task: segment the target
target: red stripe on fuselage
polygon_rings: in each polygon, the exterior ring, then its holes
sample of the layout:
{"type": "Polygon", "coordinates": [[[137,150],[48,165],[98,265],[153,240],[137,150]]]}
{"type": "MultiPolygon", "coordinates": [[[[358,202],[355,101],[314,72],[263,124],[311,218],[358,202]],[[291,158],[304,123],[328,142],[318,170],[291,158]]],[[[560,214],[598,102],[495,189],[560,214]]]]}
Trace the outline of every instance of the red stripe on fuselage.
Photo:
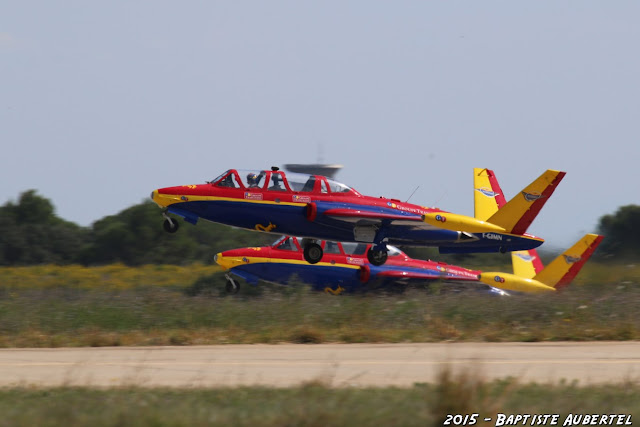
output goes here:
{"type": "Polygon", "coordinates": [[[391,199],[366,196],[360,194],[300,192],[265,190],[261,188],[239,188],[221,187],[210,184],[200,184],[196,185],[190,185],[167,187],[158,189],[158,194],[167,195],[186,196],[215,197],[245,201],[249,200],[255,203],[265,202],[284,203],[294,203],[305,205],[311,202],[321,202],[340,203],[399,210],[399,215],[408,214],[421,215],[434,212],[446,212],[436,208],[427,208],[417,205],[401,202],[391,199]],[[245,193],[252,193],[248,198],[245,193]],[[257,200],[254,195],[261,195],[257,200]],[[300,197],[305,197],[302,202],[300,197]]]}

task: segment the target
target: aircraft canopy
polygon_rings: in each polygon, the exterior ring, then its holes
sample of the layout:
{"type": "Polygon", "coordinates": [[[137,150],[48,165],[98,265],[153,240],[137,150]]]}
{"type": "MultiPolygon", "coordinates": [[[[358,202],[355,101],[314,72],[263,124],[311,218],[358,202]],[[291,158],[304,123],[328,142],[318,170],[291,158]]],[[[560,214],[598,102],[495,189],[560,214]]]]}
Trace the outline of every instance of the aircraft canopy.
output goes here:
{"type": "Polygon", "coordinates": [[[311,175],[296,173],[286,173],[282,171],[254,170],[242,170],[230,169],[209,182],[215,186],[245,189],[249,189],[273,191],[289,191],[305,193],[318,193],[322,194],[335,193],[343,194],[358,195],[357,191],[346,185],[323,176],[317,175],[311,175]]]}

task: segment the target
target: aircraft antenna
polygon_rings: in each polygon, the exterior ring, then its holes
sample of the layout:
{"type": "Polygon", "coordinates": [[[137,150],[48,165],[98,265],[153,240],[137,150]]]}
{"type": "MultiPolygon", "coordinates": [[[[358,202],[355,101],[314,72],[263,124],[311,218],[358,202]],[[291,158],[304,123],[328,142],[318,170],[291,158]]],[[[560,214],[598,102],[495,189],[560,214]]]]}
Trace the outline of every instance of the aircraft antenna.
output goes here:
{"type": "Polygon", "coordinates": [[[406,203],[407,203],[419,188],[420,186],[418,185],[407,199],[405,202],[406,203]]]}
{"type": "Polygon", "coordinates": [[[447,194],[447,190],[445,189],[442,194],[436,201],[436,203],[431,207],[437,207],[439,203],[447,194]]]}

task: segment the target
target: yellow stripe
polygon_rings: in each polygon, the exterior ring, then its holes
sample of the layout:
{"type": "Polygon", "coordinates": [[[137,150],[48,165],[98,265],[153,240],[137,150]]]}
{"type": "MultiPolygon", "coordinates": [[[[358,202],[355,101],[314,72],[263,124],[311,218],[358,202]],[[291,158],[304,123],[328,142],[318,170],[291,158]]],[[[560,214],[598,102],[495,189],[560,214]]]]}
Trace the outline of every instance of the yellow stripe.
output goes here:
{"type": "Polygon", "coordinates": [[[315,264],[310,264],[305,260],[284,259],[278,258],[254,257],[248,257],[243,257],[250,261],[243,264],[260,263],[285,264],[305,265],[309,265],[331,267],[338,267],[354,269],[359,269],[360,265],[340,263],[333,264],[329,262],[319,262],[315,264]]]}
{"type": "Polygon", "coordinates": [[[299,265],[311,265],[318,266],[333,267],[337,267],[355,269],[359,269],[360,265],[349,264],[337,263],[333,264],[329,262],[319,262],[315,264],[310,264],[304,260],[289,260],[275,259],[277,260],[272,259],[272,263],[296,264],[299,265]]]}
{"type": "Polygon", "coordinates": [[[215,196],[184,195],[174,195],[156,194],[154,201],[163,206],[168,206],[172,204],[178,203],[198,201],[217,201],[240,202],[263,204],[280,205],[303,207],[307,205],[307,203],[292,202],[286,202],[282,201],[278,202],[267,200],[254,200],[242,198],[219,197],[215,196]],[[181,200],[183,196],[188,200],[181,200]]]}

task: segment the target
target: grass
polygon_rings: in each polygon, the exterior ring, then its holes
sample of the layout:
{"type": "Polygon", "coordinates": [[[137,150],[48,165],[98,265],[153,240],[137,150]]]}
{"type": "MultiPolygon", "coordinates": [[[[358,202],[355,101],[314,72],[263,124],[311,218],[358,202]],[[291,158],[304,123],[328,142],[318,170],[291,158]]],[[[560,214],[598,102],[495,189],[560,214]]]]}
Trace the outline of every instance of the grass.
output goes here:
{"type": "Polygon", "coordinates": [[[590,265],[566,292],[549,295],[527,295],[505,298],[493,297],[476,292],[438,293],[437,286],[427,289],[410,289],[402,294],[378,293],[334,296],[310,291],[306,286],[282,287],[266,285],[255,288],[245,284],[238,295],[228,295],[223,292],[225,278],[213,267],[146,266],[137,268],[114,266],[89,268],[44,266],[0,269],[0,347],[118,346],[123,345],[180,345],[237,343],[412,342],[457,341],[538,341],[630,340],[640,339],[640,318],[636,315],[640,302],[640,270],[635,267],[590,265]]]}
{"type": "Polygon", "coordinates": [[[105,426],[117,425],[138,426],[158,425],[167,426],[209,426],[226,425],[249,426],[304,426],[393,425],[410,426],[441,425],[447,414],[479,414],[479,426],[494,426],[496,413],[517,414],[559,414],[560,426],[569,413],[606,414],[640,414],[640,386],[631,384],[615,387],[609,385],[601,386],[578,387],[573,384],[545,385],[532,384],[522,385],[509,379],[500,381],[486,382],[469,374],[454,377],[444,369],[438,384],[417,384],[408,388],[393,388],[334,389],[315,382],[288,389],[259,387],[196,389],[143,388],[133,387],[102,389],[74,387],[63,387],[38,389],[21,387],[0,389],[0,426],[37,426],[80,425],[105,426]],[[493,421],[485,423],[483,417],[491,417],[493,421]]]}
{"type": "Polygon", "coordinates": [[[138,267],[130,267],[123,264],[114,264],[96,267],[46,265],[22,267],[0,267],[0,292],[9,290],[30,289],[53,289],[58,288],[112,291],[136,288],[142,286],[178,288],[182,288],[199,278],[211,274],[220,270],[218,266],[206,266],[198,263],[187,266],[165,265],[146,265],[138,267]]]}
{"type": "MultiPolygon", "coordinates": [[[[92,268],[44,266],[0,269],[0,347],[33,347],[266,343],[486,341],[640,340],[640,320],[636,314],[640,301],[640,267],[589,264],[568,291],[551,295],[528,295],[506,298],[492,297],[475,292],[449,293],[446,284],[409,290],[403,294],[327,295],[310,291],[307,287],[244,286],[239,294],[231,296],[224,293],[224,278],[216,267],[197,265],[188,267],[150,266],[131,268],[119,265],[92,268]]],[[[322,379],[295,388],[240,387],[236,388],[184,389],[130,387],[126,386],[103,389],[80,387],[33,388],[29,387],[0,388],[0,426],[117,425],[199,426],[232,425],[243,426],[442,425],[448,414],[478,414],[494,421],[478,421],[477,426],[494,426],[496,413],[559,414],[561,425],[568,413],[611,414],[640,414],[640,386],[636,383],[581,387],[573,383],[547,384],[520,384],[510,379],[488,382],[471,371],[454,375],[445,367],[435,384],[419,384],[406,388],[330,388],[322,379]]]]}

